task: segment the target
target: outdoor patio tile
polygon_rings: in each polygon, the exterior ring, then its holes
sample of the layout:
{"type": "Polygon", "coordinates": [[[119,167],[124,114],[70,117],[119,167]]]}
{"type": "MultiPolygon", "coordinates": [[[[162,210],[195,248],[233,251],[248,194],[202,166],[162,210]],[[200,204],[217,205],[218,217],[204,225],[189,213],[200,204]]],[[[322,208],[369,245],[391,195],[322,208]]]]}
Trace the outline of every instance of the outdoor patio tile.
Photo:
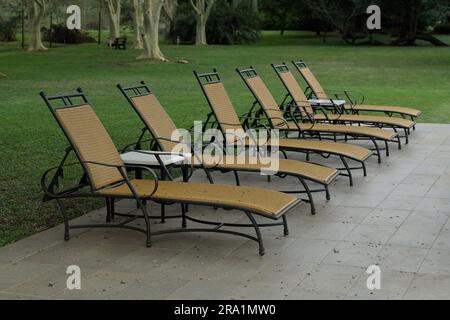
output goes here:
{"type": "MultiPolygon", "coordinates": [[[[178,278],[172,275],[171,276],[155,274],[150,273],[144,277],[136,279],[129,285],[120,290],[108,295],[106,299],[135,300],[150,300],[154,299],[158,300],[163,299],[168,299],[172,293],[186,285],[190,281],[178,278]]],[[[194,299],[192,297],[197,292],[189,292],[181,298],[184,299],[194,299]]],[[[204,299],[206,295],[202,297],[204,299]]]]}
{"type": "Polygon", "coordinates": [[[436,239],[432,247],[433,249],[440,250],[450,250],[450,231],[442,231],[436,239]]]}
{"type": "Polygon", "coordinates": [[[418,272],[422,273],[443,274],[450,274],[450,250],[439,250],[431,249],[418,272]]]}
{"type": "Polygon", "coordinates": [[[377,255],[383,247],[381,245],[364,243],[351,242],[347,241],[343,241],[333,249],[323,261],[323,263],[340,265],[347,266],[363,267],[367,268],[368,266],[376,264],[378,260],[377,255]]]}
{"type": "Polygon", "coordinates": [[[81,286],[81,290],[70,290],[66,288],[52,297],[55,299],[90,299],[97,300],[110,299],[115,296],[119,292],[133,284],[138,282],[139,276],[138,274],[130,273],[112,272],[103,270],[99,270],[90,274],[84,279],[82,279],[81,286]]]}
{"type": "Polygon", "coordinates": [[[403,183],[398,185],[395,189],[392,194],[397,195],[405,196],[409,196],[413,197],[416,196],[420,197],[424,195],[429,191],[431,187],[429,185],[413,184],[403,184],[403,183]]]}
{"type": "Polygon", "coordinates": [[[264,238],[265,255],[263,257],[259,256],[258,251],[258,246],[256,242],[250,240],[246,242],[240,246],[230,253],[227,257],[230,257],[248,260],[251,261],[263,261],[267,259],[281,255],[283,251],[291,245],[297,239],[291,236],[286,237],[284,236],[273,236],[269,235],[264,238]]]}
{"type": "Polygon", "coordinates": [[[349,194],[345,201],[344,201],[340,204],[343,206],[353,206],[358,207],[375,208],[386,198],[386,194],[367,194],[363,195],[359,194],[349,194]]]}
{"type": "Polygon", "coordinates": [[[39,277],[47,272],[56,268],[54,265],[20,261],[21,262],[7,263],[0,263],[0,291],[4,290],[5,291],[9,288],[38,277],[39,277]]]}
{"type": "Polygon", "coordinates": [[[281,252],[274,257],[275,260],[279,260],[280,258],[284,258],[288,261],[305,262],[320,262],[338,245],[339,241],[326,240],[304,239],[296,239],[292,243],[281,252]]]}
{"type": "Polygon", "coordinates": [[[411,174],[407,176],[400,182],[403,184],[425,185],[426,185],[430,187],[438,180],[440,176],[439,174],[433,175],[413,174],[411,174]]]}
{"type": "Polygon", "coordinates": [[[411,272],[417,272],[425,259],[429,250],[421,248],[404,247],[387,245],[382,248],[382,249],[379,254],[379,265],[382,270],[389,270],[411,272]]]}
{"type": "Polygon", "coordinates": [[[448,216],[444,214],[439,212],[425,211],[420,211],[416,210],[409,215],[404,222],[401,227],[406,228],[415,228],[420,227],[426,229],[430,232],[436,232],[440,231],[447,221],[448,220],[448,216]]]}
{"type": "Polygon", "coordinates": [[[367,287],[367,280],[369,276],[368,274],[363,274],[345,297],[345,299],[350,300],[360,299],[361,300],[397,300],[402,299],[414,277],[414,273],[386,270],[382,270],[381,275],[381,288],[378,290],[369,290],[367,287]]]}
{"type": "Polygon", "coordinates": [[[360,242],[364,243],[379,244],[383,244],[387,242],[397,229],[394,226],[361,224],[352,230],[350,234],[348,234],[345,238],[346,241],[360,242]]]}
{"type": "Polygon", "coordinates": [[[34,254],[44,249],[55,245],[64,242],[62,235],[63,229],[61,225],[46,231],[45,231],[9,245],[0,248],[0,262],[5,262],[5,263],[18,261],[26,257],[34,254]]]}
{"type": "MultiPolygon", "coordinates": [[[[175,256],[168,261],[164,263],[158,268],[154,270],[157,274],[166,275],[172,275],[181,279],[190,280],[201,278],[204,273],[210,268],[221,260],[221,258],[217,256],[209,255],[203,255],[192,253],[185,252],[175,256]]],[[[255,247],[253,255],[255,256],[259,255],[255,247]]]]}
{"type": "Polygon", "coordinates": [[[136,246],[128,246],[112,244],[101,244],[94,246],[89,241],[72,242],[70,241],[65,243],[48,249],[23,260],[25,261],[39,263],[48,263],[67,266],[72,265],[77,265],[83,268],[101,268],[111,263],[135,250],[143,247],[136,246]]]}
{"type": "Polygon", "coordinates": [[[303,233],[298,233],[294,231],[292,232],[293,236],[298,236],[299,238],[308,239],[334,240],[343,240],[356,226],[356,224],[350,223],[326,222],[319,222],[314,224],[310,229],[303,233]]]}
{"type": "Polygon", "coordinates": [[[202,300],[206,299],[211,300],[222,300],[226,297],[231,296],[236,289],[240,284],[239,282],[233,279],[227,279],[227,281],[215,279],[198,279],[187,282],[185,285],[181,286],[165,297],[165,299],[174,300],[202,300]]]}
{"type": "Polygon", "coordinates": [[[409,210],[414,210],[422,200],[422,198],[407,196],[390,194],[392,195],[387,196],[377,207],[377,208],[386,209],[409,210]]]}
{"type": "Polygon", "coordinates": [[[375,209],[361,222],[364,224],[370,224],[377,225],[392,226],[399,227],[409,215],[410,211],[405,210],[383,209],[375,209]]]}
{"type": "Polygon", "coordinates": [[[325,219],[330,221],[346,223],[351,223],[358,224],[362,222],[373,209],[372,208],[356,207],[351,207],[339,206],[335,208],[335,209],[325,216],[325,219]]]}
{"type": "Polygon", "coordinates": [[[404,297],[405,299],[416,300],[446,300],[450,299],[450,275],[419,274],[416,274],[409,288],[404,297]]]}
{"type": "MultiPolygon", "coordinates": [[[[204,239],[200,241],[193,246],[187,249],[186,252],[191,252],[195,253],[208,254],[222,256],[226,256],[244,243],[248,241],[248,239],[241,238],[230,235],[212,234],[207,234],[201,237],[204,239]]],[[[247,232],[247,230],[239,230],[242,232],[247,232]]]]}
{"type": "Polygon", "coordinates": [[[435,211],[445,213],[450,215],[450,199],[438,198],[426,197],[424,197],[417,201],[417,204],[415,208],[416,210],[425,211],[435,211]]]}
{"type": "Polygon", "coordinates": [[[328,297],[332,299],[342,298],[347,294],[358,279],[364,272],[364,268],[344,266],[321,264],[307,274],[303,281],[289,293],[289,297],[295,299],[305,297],[317,298],[324,297],[328,297]]]}
{"type": "Polygon", "coordinates": [[[181,253],[181,251],[166,249],[150,248],[144,247],[130,252],[129,254],[125,255],[104,267],[101,269],[116,272],[120,272],[124,273],[128,272],[138,274],[145,274],[152,273],[159,269],[164,264],[177,255],[181,253]]]}
{"type": "Polygon", "coordinates": [[[450,181],[446,181],[444,182],[438,181],[433,185],[427,193],[427,197],[439,198],[443,198],[450,199],[450,181]]]}
{"type": "Polygon", "coordinates": [[[431,231],[423,226],[415,226],[410,228],[401,226],[393,235],[388,242],[389,245],[397,246],[401,246],[423,248],[431,248],[440,231],[431,231]]]}
{"type": "Polygon", "coordinates": [[[49,300],[45,298],[38,296],[32,296],[14,293],[9,293],[0,291],[0,300],[4,301],[5,300],[49,300]]]}
{"type": "MultiPolygon", "coordinates": [[[[69,275],[66,272],[68,266],[63,266],[61,265],[53,268],[47,268],[45,273],[43,273],[37,277],[31,279],[5,290],[6,292],[10,293],[44,297],[49,299],[62,294],[67,290],[67,286],[66,282],[69,275]]],[[[82,287],[87,284],[89,275],[95,272],[95,270],[85,267],[81,269],[81,281],[82,287]],[[86,279],[86,281],[82,280],[86,279]]]]}

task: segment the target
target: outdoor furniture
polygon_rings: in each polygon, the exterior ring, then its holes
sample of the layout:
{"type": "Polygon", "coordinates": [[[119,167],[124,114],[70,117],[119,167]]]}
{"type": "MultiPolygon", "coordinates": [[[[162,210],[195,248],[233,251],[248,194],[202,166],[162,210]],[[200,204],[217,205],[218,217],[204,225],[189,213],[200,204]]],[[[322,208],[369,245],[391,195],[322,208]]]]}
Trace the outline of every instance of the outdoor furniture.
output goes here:
{"type": "MultiPolygon", "coordinates": [[[[250,124],[254,122],[262,129],[270,130],[269,128],[259,121],[261,119],[250,116],[251,112],[247,115],[240,118],[237,114],[218,73],[214,68],[213,72],[201,74],[194,72],[196,76],[211,110],[204,125],[219,128],[224,135],[227,129],[238,129],[245,131],[250,128],[250,124]]],[[[306,153],[307,160],[309,160],[310,153],[317,153],[327,158],[331,155],[338,156],[342,162],[345,168],[338,168],[340,175],[349,177],[350,185],[353,185],[352,170],[363,170],[365,177],[367,173],[366,170],[365,161],[372,155],[372,151],[365,148],[353,145],[332,142],[294,139],[280,138],[275,141],[265,141],[266,145],[277,147],[284,155],[287,160],[287,151],[306,153]],[[354,160],[361,165],[357,167],[350,167],[348,164],[348,159],[354,160]]],[[[245,141],[249,146],[255,143],[251,141],[245,141]]]]}
{"type": "Polygon", "coordinates": [[[121,37],[117,38],[111,42],[111,40],[108,44],[112,49],[119,50],[126,50],[127,38],[125,37],[121,37]]]}
{"type": "MultiPolygon", "coordinates": [[[[364,96],[362,96],[360,104],[351,97],[352,93],[348,91],[334,92],[339,100],[339,95],[350,102],[344,105],[345,109],[359,115],[359,111],[365,111],[382,112],[389,116],[395,114],[399,114],[403,118],[409,116],[413,121],[421,115],[421,111],[416,109],[403,107],[393,106],[367,105],[362,104],[364,101],[364,96]]],[[[325,99],[329,100],[330,98],[322,87],[317,79],[305,62],[301,60],[292,62],[304,79],[308,86],[308,91],[312,97],[313,96],[319,99],[325,99]]]]}
{"type": "Polygon", "coordinates": [[[409,140],[410,129],[414,127],[416,123],[408,119],[382,116],[351,114],[345,107],[345,101],[341,100],[325,99],[308,99],[299,84],[289,70],[286,64],[274,66],[288,92],[286,99],[290,98],[289,104],[295,104],[295,101],[309,101],[310,107],[307,102],[298,104],[303,108],[302,113],[314,118],[314,121],[321,122],[327,122],[339,124],[364,124],[378,127],[379,128],[392,128],[396,133],[398,129],[402,130],[407,144],[409,140]],[[287,70],[284,72],[278,72],[278,70],[287,70]],[[317,110],[323,113],[316,113],[317,110]]]}
{"type": "MultiPolygon", "coordinates": [[[[145,166],[125,165],[108,133],[95,113],[82,90],[78,89],[76,93],[48,96],[42,90],[40,94],[65,135],[70,145],[60,165],[45,172],[41,180],[41,185],[45,195],[44,201],[56,200],[64,219],[65,230],[64,239],[69,240],[69,230],[81,228],[125,228],[145,233],[147,246],[151,246],[151,236],[179,232],[214,232],[241,236],[258,242],[260,255],[264,254],[263,240],[259,228],[263,226],[284,226],[284,234],[288,234],[286,213],[297,207],[301,200],[287,194],[260,188],[239,187],[227,185],[161,181],[153,170],[145,166]],[[102,198],[107,200],[107,210],[106,223],[79,225],[71,225],[62,200],[73,198],[102,198]],[[186,211],[187,204],[192,204],[241,211],[248,217],[250,224],[231,224],[214,221],[200,221],[189,216],[186,211]],[[181,228],[152,232],[150,219],[160,219],[160,216],[151,216],[146,201],[166,204],[181,203],[181,228]],[[118,214],[125,219],[114,224],[110,216],[109,199],[132,199],[136,201],[141,214],[118,214]],[[63,187],[64,170],[69,166],[81,166],[83,174],[78,185],[70,187],[63,187]],[[131,178],[127,170],[137,169],[144,170],[154,178],[146,180],[131,178]],[[197,228],[187,229],[186,224],[189,219],[211,225],[213,228],[197,228]],[[255,230],[256,236],[222,228],[229,227],[250,227],[255,230]],[[273,220],[283,220],[272,223],[258,225],[255,219],[255,214],[273,220]],[[67,156],[72,152],[76,155],[78,162],[66,165],[67,156]],[[144,226],[129,224],[140,218],[144,218],[144,226]],[[48,183],[47,178],[52,172],[53,176],[48,183]]],[[[157,153],[140,151],[158,157],[157,153]]]]}
{"type": "MultiPolygon", "coordinates": [[[[250,156],[244,155],[240,159],[239,155],[231,154],[225,154],[221,159],[212,159],[212,157],[204,155],[202,149],[198,155],[192,155],[192,166],[203,169],[207,174],[211,182],[212,178],[209,174],[210,171],[233,172],[236,180],[236,184],[240,185],[238,172],[245,172],[264,173],[265,169],[268,175],[274,175],[282,178],[289,176],[297,178],[304,189],[298,190],[283,191],[287,193],[306,193],[308,198],[303,200],[310,203],[312,215],[316,212],[312,195],[315,192],[325,192],[328,200],[330,199],[328,187],[335,179],[339,175],[336,169],[301,161],[282,159],[277,159],[277,170],[274,172],[270,172],[269,159],[259,156],[250,156]],[[321,185],[322,189],[314,190],[310,189],[306,181],[314,182],[321,185]]],[[[134,145],[134,149],[141,149],[145,141],[145,134],[150,134],[153,144],[150,149],[156,149],[165,152],[172,152],[174,146],[180,142],[171,140],[172,135],[177,129],[174,123],[163,107],[147,85],[142,81],[139,85],[127,87],[117,84],[119,89],[143,122],[144,127],[138,141],[134,145]]],[[[195,145],[187,147],[191,150],[195,150],[195,145]]],[[[135,163],[144,165],[144,163],[135,163]]]]}
{"type": "MultiPolygon", "coordinates": [[[[333,124],[325,124],[316,122],[314,118],[314,110],[292,74],[286,64],[275,65],[271,65],[284,85],[287,91],[287,93],[281,105],[286,109],[284,113],[276,103],[270,106],[261,103],[261,109],[272,127],[288,132],[296,132],[301,136],[307,135],[321,139],[331,137],[334,141],[338,140],[337,136],[342,136],[341,140],[349,141],[349,137],[354,140],[368,140],[372,142],[378,158],[378,162],[381,163],[381,149],[376,141],[382,141],[385,145],[386,156],[389,156],[389,142],[396,143],[401,150],[401,143],[399,134],[394,131],[371,127],[333,124]],[[287,120],[284,115],[288,116],[287,120]]],[[[253,72],[257,75],[255,70],[250,68],[253,72]]]]}

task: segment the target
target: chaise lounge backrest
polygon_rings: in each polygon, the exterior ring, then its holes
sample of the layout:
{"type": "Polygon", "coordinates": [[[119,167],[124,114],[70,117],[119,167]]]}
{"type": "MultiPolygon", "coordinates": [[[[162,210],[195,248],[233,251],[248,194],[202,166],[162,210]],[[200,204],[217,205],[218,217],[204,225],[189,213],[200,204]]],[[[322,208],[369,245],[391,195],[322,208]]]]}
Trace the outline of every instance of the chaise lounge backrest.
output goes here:
{"type": "Polygon", "coordinates": [[[228,130],[238,130],[243,128],[238,115],[237,114],[225,88],[216,69],[213,69],[213,73],[201,74],[194,72],[209,104],[219,124],[221,130],[224,134],[228,130]]]}
{"type": "Polygon", "coordinates": [[[321,85],[318,81],[317,79],[303,60],[298,60],[300,61],[292,61],[292,62],[304,79],[310,88],[319,100],[320,99],[329,99],[327,95],[321,85]]]}
{"type": "Polygon", "coordinates": [[[285,63],[277,65],[271,65],[284,85],[292,99],[295,105],[299,107],[302,116],[307,116],[306,113],[310,114],[314,114],[314,111],[305,94],[299,85],[297,81],[285,63]]]}
{"type": "Polygon", "coordinates": [[[241,70],[236,69],[239,74],[248,87],[263,110],[268,118],[272,126],[278,128],[283,128],[286,126],[283,120],[284,118],[283,113],[279,107],[273,96],[261,78],[253,67],[241,70]]]}
{"type": "Polygon", "coordinates": [[[149,88],[144,81],[140,81],[142,85],[128,88],[118,85],[119,90],[122,92],[151,133],[163,151],[171,152],[178,143],[170,141],[173,133],[177,130],[177,127],[159,101],[149,88]]]}
{"type": "Polygon", "coordinates": [[[89,178],[92,188],[97,190],[109,185],[121,182],[125,179],[116,167],[101,166],[88,162],[94,162],[103,163],[115,166],[121,166],[123,163],[117,150],[107,131],[88,102],[81,89],[78,89],[78,94],[67,95],[65,99],[61,100],[61,96],[48,97],[41,91],[41,95],[46,102],[52,113],[69,141],[89,178]],[[64,102],[64,105],[54,106],[51,102],[58,99],[64,102]],[[72,104],[72,100],[78,99],[84,100],[81,104],[72,104]]]}

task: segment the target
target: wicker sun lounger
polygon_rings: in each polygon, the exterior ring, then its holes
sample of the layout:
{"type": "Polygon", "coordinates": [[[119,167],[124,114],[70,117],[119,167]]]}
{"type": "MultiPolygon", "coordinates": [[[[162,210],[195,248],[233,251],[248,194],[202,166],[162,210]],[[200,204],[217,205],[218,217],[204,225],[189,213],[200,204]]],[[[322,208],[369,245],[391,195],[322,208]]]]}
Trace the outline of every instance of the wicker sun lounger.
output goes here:
{"type": "MultiPolygon", "coordinates": [[[[282,104],[285,108],[286,114],[278,107],[279,106],[264,110],[265,106],[261,106],[269,119],[272,126],[275,126],[281,130],[285,130],[289,132],[297,132],[304,135],[307,134],[313,137],[317,137],[320,139],[326,137],[331,137],[336,141],[340,135],[345,142],[349,141],[349,137],[354,140],[370,140],[373,144],[380,163],[381,161],[381,149],[377,142],[384,142],[386,153],[389,157],[389,142],[396,143],[401,150],[401,143],[399,134],[392,130],[387,130],[378,128],[353,125],[348,125],[326,124],[315,121],[313,108],[296,81],[286,64],[271,65],[284,85],[287,91],[287,95],[282,104]],[[269,118],[282,118],[277,122],[269,118]],[[289,102],[285,103],[289,97],[289,102]],[[287,120],[284,115],[288,115],[287,120]]],[[[255,70],[251,68],[249,70],[255,70]]]]}
{"type": "MultiPolygon", "coordinates": [[[[348,176],[351,184],[353,186],[352,170],[362,170],[366,176],[366,170],[365,161],[372,155],[372,151],[365,148],[353,145],[323,141],[318,141],[299,139],[291,139],[281,138],[276,140],[276,145],[284,154],[287,159],[287,151],[306,153],[309,160],[309,153],[316,153],[328,157],[331,155],[338,156],[345,167],[339,169],[341,175],[348,176]],[[357,162],[361,165],[357,167],[351,167],[347,164],[349,159],[357,162]]],[[[239,117],[236,112],[224,86],[221,80],[219,73],[214,68],[213,72],[201,74],[194,72],[197,78],[211,110],[206,121],[205,125],[215,126],[223,132],[230,130],[245,130],[249,129],[249,121],[258,120],[247,117],[239,117]]],[[[271,146],[271,140],[266,143],[271,146]]],[[[252,144],[252,140],[247,143],[252,144]]]]}
{"type": "MultiPolygon", "coordinates": [[[[139,231],[145,234],[147,247],[152,245],[151,236],[177,232],[215,232],[235,235],[254,240],[259,243],[259,254],[264,255],[263,241],[260,230],[261,226],[276,225],[284,226],[284,234],[288,233],[287,222],[285,214],[295,208],[302,201],[291,195],[261,188],[240,187],[228,185],[192,183],[169,181],[160,181],[154,171],[144,166],[128,166],[123,163],[117,150],[108,133],[95,113],[82,90],[78,89],[76,93],[48,96],[43,92],[39,93],[45,102],[65,135],[70,145],[60,165],[45,172],[41,180],[41,184],[45,195],[44,201],[56,200],[64,219],[65,231],[64,238],[69,241],[69,230],[76,228],[124,228],[139,231]],[[70,225],[62,199],[71,198],[93,198],[113,199],[134,199],[138,204],[139,214],[117,214],[125,219],[117,222],[111,219],[109,207],[107,211],[106,223],[79,225],[70,225]],[[186,221],[190,219],[185,209],[188,204],[242,211],[249,218],[250,224],[229,224],[221,222],[207,222],[214,228],[186,228],[186,221]],[[151,216],[146,201],[169,204],[176,203],[181,204],[181,228],[152,232],[150,219],[160,219],[160,216],[151,216]],[[65,164],[69,152],[74,152],[78,161],[72,165],[81,167],[84,174],[77,186],[61,188],[65,170],[71,164],[65,164]],[[146,180],[131,178],[127,170],[138,168],[150,174],[154,178],[146,180]],[[231,226],[236,227],[249,227],[254,228],[256,236],[224,228],[231,226]],[[255,215],[278,221],[264,225],[256,222],[255,215]],[[144,218],[144,227],[131,223],[140,218],[144,218]],[[47,183],[47,177],[53,173],[53,177],[47,183]]],[[[211,215],[216,211],[211,210],[211,215]]]]}
{"type": "MultiPolygon", "coordinates": [[[[352,100],[352,93],[348,91],[331,92],[331,90],[327,90],[332,94],[336,96],[348,100],[348,102],[344,106],[346,110],[354,114],[359,114],[360,111],[382,112],[386,115],[390,116],[397,114],[404,118],[408,117],[413,121],[421,115],[421,111],[413,108],[394,106],[371,105],[363,104],[364,100],[364,96],[360,97],[361,101],[359,104],[355,97],[352,100]]],[[[308,86],[309,93],[317,99],[321,99],[330,100],[329,96],[305,62],[301,60],[293,61],[292,62],[304,79],[308,86]]]]}
{"type": "MultiPolygon", "coordinates": [[[[143,133],[149,133],[154,144],[150,148],[153,150],[157,149],[166,152],[171,152],[178,142],[171,140],[172,134],[178,129],[169,115],[149,87],[143,81],[138,85],[126,87],[118,84],[119,89],[128,101],[144,124],[143,133]]],[[[325,192],[328,200],[330,199],[329,190],[329,186],[340,173],[335,169],[302,161],[283,159],[277,159],[277,171],[273,174],[279,177],[283,177],[290,176],[298,179],[302,186],[302,190],[297,190],[283,191],[287,193],[306,193],[308,197],[305,201],[310,203],[312,215],[316,212],[312,195],[315,192],[325,192]],[[323,187],[319,189],[311,189],[306,182],[315,182],[323,187]]],[[[198,160],[206,160],[204,154],[199,154],[197,157],[193,156],[192,164],[206,171],[234,172],[236,184],[240,185],[238,172],[247,172],[262,173],[268,166],[268,161],[263,161],[264,159],[245,157],[241,159],[234,155],[226,155],[218,160],[212,159],[206,159],[207,161],[195,161],[198,160]]],[[[140,138],[134,145],[134,149],[140,149],[143,145],[144,136],[142,133],[140,138]]]]}

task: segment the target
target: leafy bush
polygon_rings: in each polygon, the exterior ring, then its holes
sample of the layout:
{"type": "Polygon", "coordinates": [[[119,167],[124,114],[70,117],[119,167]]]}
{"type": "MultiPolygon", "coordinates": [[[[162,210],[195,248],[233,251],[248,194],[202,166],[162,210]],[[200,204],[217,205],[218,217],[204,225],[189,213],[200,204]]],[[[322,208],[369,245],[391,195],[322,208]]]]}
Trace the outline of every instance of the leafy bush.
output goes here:
{"type": "Polygon", "coordinates": [[[17,26],[19,22],[19,17],[13,17],[9,19],[2,19],[0,16],[0,41],[9,42],[16,41],[16,32],[17,26]]]}
{"type": "MultiPolygon", "coordinates": [[[[95,39],[89,36],[88,36],[87,32],[75,29],[71,30],[67,28],[65,24],[57,24],[52,26],[52,31],[51,38],[52,42],[58,43],[71,44],[75,44],[95,42],[95,39]]],[[[43,38],[46,42],[50,40],[50,30],[46,28],[43,28],[43,38]]]]}
{"type": "MultiPolygon", "coordinates": [[[[227,45],[255,43],[259,38],[259,18],[249,10],[243,4],[234,9],[227,1],[218,1],[212,10],[206,26],[207,40],[209,44],[218,44],[227,45]]],[[[195,44],[196,16],[191,6],[187,4],[184,10],[179,10],[172,25],[168,38],[175,43],[179,40],[181,44],[195,44]]]]}
{"type": "Polygon", "coordinates": [[[448,24],[444,24],[438,25],[435,27],[434,28],[434,33],[437,34],[450,34],[450,23],[446,23],[448,24]]]}

